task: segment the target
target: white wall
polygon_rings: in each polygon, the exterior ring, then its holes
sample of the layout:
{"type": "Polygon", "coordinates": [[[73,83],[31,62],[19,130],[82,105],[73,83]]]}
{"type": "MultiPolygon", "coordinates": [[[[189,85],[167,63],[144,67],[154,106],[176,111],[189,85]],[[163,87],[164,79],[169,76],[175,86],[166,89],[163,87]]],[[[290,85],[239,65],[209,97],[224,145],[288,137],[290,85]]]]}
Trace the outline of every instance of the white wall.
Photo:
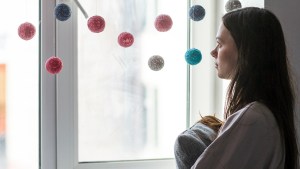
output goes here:
{"type": "Polygon", "coordinates": [[[300,16],[299,11],[300,1],[298,0],[265,0],[265,8],[270,10],[274,12],[278,17],[281,22],[284,32],[286,40],[289,58],[292,65],[292,70],[294,74],[296,91],[296,115],[297,117],[296,122],[298,138],[298,143],[300,143],[300,114],[299,116],[300,110],[300,68],[298,64],[299,62],[300,64],[300,44],[299,46],[300,38],[300,32],[299,34],[300,26],[299,18],[300,16]]]}

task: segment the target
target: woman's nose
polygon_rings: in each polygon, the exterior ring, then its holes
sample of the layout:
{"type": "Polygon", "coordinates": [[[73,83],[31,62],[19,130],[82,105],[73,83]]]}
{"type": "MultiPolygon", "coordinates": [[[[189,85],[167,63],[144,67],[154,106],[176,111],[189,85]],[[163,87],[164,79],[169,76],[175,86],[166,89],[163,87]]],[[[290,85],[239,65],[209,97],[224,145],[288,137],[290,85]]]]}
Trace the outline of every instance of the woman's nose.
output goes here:
{"type": "Polygon", "coordinates": [[[216,48],[214,49],[210,52],[210,53],[212,57],[216,58],[217,56],[217,52],[216,48]]]}

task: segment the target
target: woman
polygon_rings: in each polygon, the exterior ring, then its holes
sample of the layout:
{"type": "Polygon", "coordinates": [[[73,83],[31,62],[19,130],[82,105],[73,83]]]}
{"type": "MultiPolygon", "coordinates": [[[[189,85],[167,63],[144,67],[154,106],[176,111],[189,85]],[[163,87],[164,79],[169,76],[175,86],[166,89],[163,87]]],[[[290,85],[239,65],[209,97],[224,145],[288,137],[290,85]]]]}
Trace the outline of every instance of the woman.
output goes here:
{"type": "Polygon", "coordinates": [[[221,128],[217,137],[200,156],[192,167],[194,169],[294,169],[298,168],[298,152],[294,120],[294,95],[290,79],[287,54],[283,32],[279,21],[273,13],[267,10],[254,7],[249,7],[230,12],[224,15],[216,37],[217,45],[211,54],[215,60],[215,66],[217,70],[218,77],[231,80],[228,88],[225,111],[225,116],[226,120],[224,124],[221,128]]]}

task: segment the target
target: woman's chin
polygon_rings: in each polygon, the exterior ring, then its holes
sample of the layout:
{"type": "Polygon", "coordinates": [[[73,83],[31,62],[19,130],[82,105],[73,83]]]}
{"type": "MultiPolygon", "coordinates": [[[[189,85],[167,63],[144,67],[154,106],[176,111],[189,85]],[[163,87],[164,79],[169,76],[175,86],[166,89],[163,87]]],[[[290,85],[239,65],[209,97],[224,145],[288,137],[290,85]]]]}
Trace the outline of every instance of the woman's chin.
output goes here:
{"type": "Polygon", "coordinates": [[[232,78],[228,75],[226,75],[219,73],[218,72],[218,76],[220,79],[229,80],[232,78]]]}

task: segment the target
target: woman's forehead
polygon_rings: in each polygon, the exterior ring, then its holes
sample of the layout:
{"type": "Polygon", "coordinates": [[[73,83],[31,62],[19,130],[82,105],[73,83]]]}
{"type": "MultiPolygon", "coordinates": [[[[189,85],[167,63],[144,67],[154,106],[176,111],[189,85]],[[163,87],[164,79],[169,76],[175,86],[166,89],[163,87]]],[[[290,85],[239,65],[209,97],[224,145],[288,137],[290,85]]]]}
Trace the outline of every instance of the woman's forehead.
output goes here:
{"type": "Polygon", "coordinates": [[[229,40],[233,40],[233,39],[230,32],[229,31],[224,25],[225,24],[221,23],[218,30],[216,37],[216,39],[222,42],[225,42],[229,40]]]}

